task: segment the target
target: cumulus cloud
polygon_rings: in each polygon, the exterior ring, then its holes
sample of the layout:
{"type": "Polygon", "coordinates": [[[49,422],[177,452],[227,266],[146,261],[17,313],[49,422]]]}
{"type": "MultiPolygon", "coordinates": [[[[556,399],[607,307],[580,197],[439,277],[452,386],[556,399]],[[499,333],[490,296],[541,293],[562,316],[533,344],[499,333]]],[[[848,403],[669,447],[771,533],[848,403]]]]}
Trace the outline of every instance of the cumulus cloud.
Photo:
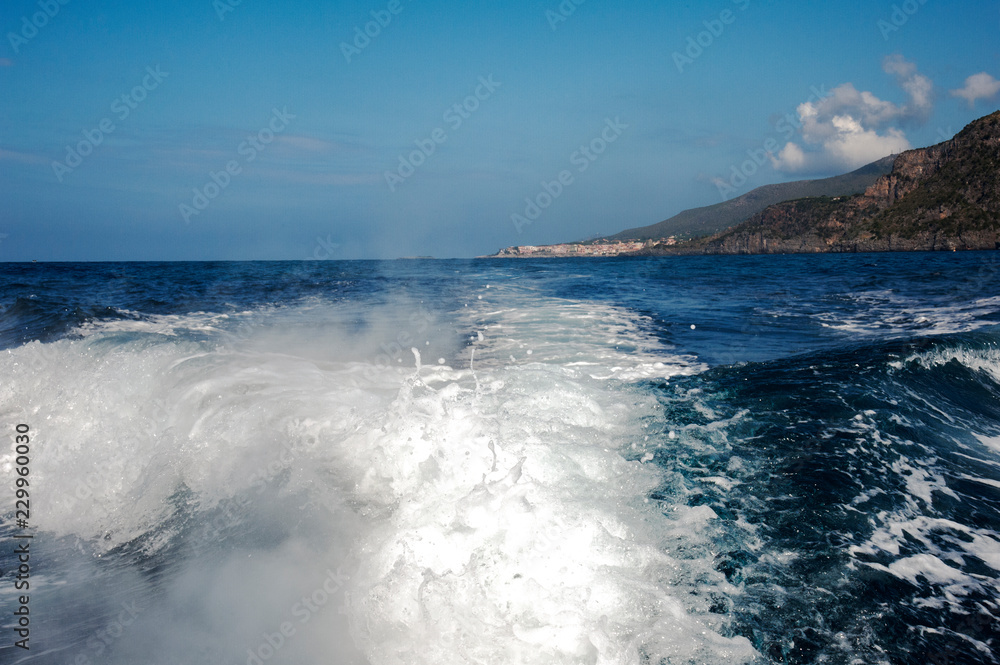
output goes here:
{"type": "Polygon", "coordinates": [[[883,71],[896,77],[898,83],[910,97],[910,103],[900,110],[903,115],[925,120],[932,108],[932,97],[933,85],[930,79],[918,72],[915,64],[907,61],[899,54],[888,56],[883,60],[883,71]]]}
{"type": "Polygon", "coordinates": [[[991,75],[985,72],[982,72],[968,77],[963,88],[957,89],[950,91],[951,96],[965,98],[971,108],[977,99],[988,99],[994,97],[1000,90],[1000,82],[991,75]]]}
{"type": "Polygon", "coordinates": [[[871,92],[857,90],[852,83],[841,84],[820,100],[802,103],[797,109],[801,142],[789,141],[771,160],[774,168],[789,173],[816,172],[853,169],[886,156],[906,150],[911,147],[901,126],[920,124],[929,116],[933,106],[933,85],[930,79],[918,72],[916,65],[897,55],[885,57],[882,64],[883,71],[893,76],[908,98],[907,103],[900,105],[879,98],[871,92]]]}
{"type": "Polygon", "coordinates": [[[877,160],[887,155],[901,152],[911,147],[902,131],[896,128],[891,128],[881,135],[872,129],[865,129],[859,122],[847,116],[838,116],[833,118],[833,123],[839,132],[834,138],[824,144],[825,149],[834,162],[849,167],[861,166],[877,160]]]}

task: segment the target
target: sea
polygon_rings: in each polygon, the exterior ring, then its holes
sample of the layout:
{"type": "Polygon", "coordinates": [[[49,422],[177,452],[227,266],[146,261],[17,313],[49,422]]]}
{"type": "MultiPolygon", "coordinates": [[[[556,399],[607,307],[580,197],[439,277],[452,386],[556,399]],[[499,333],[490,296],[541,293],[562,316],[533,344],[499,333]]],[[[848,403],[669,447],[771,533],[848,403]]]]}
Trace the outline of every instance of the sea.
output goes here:
{"type": "Polygon", "coordinates": [[[947,664],[1000,663],[1000,252],[698,257],[173,263],[0,263],[0,663],[43,665],[528,665],[947,664]]]}

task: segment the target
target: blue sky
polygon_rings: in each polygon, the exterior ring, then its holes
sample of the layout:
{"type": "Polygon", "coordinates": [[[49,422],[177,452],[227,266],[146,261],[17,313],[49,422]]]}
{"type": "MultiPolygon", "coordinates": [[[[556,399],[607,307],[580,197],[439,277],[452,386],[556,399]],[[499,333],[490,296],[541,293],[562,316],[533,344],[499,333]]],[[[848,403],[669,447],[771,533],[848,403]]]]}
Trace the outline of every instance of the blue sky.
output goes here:
{"type": "Polygon", "coordinates": [[[927,0],[803,3],[756,0],[609,3],[604,0],[487,3],[404,0],[349,2],[182,0],[155,5],[107,0],[6,0],[0,17],[0,260],[352,259],[409,256],[462,257],[491,253],[504,246],[570,241],[654,223],[688,208],[709,205],[767,183],[839,174],[890,152],[936,143],[1000,106],[1000,2],[927,0]]]}

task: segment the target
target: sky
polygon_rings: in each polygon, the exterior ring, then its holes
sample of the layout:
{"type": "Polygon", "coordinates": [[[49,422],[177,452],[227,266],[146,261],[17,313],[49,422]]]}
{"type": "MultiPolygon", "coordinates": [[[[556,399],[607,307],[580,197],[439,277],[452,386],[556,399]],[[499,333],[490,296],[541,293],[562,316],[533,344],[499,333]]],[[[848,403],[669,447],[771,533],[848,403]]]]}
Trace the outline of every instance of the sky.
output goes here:
{"type": "Polygon", "coordinates": [[[714,204],[765,184],[841,174],[892,153],[945,141],[974,119],[1000,109],[1000,0],[885,0],[806,2],[754,0],[661,1],[553,0],[496,2],[415,0],[332,2],[241,0],[178,0],[153,4],[104,0],[3,0],[0,20],[0,261],[386,259],[409,256],[466,257],[495,253],[500,247],[579,240],[655,223],[689,208],[714,204]]]}

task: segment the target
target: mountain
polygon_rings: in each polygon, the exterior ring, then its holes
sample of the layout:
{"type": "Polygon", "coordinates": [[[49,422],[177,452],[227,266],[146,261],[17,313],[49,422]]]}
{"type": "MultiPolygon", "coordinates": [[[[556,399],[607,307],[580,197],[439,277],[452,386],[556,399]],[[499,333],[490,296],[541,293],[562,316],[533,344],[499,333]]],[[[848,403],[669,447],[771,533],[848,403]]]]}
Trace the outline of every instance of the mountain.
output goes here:
{"type": "Polygon", "coordinates": [[[602,240],[558,245],[508,247],[497,252],[498,257],[591,256],[900,251],[1000,249],[1000,110],[970,123],[950,140],[926,148],[910,150],[839,177],[763,187],[725,203],[688,211],[656,225],[625,231],[602,240]],[[753,208],[739,223],[711,235],[678,242],[679,228],[702,228],[725,224],[726,215],[735,220],[753,208]],[[801,192],[838,192],[807,196],[762,206],[769,196],[781,196],[789,185],[801,192]],[[870,185],[857,193],[842,192],[844,184],[857,182],[871,177],[870,185]],[[891,162],[890,170],[878,175],[891,162]]]}
{"type": "Polygon", "coordinates": [[[1000,248],[1000,111],[974,121],[948,141],[926,148],[907,151],[895,158],[891,171],[880,177],[861,194],[843,197],[820,196],[787,201],[766,207],[741,224],[710,237],[668,247],[663,243],[647,248],[643,253],[788,253],[834,251],[910,251],[1000,248]]]}
{"type": "Polygon", "coordinates": [[[784,201],[809,197],[849,195],[862,192],[879,178],[890,171],[895,156],[889,156],[846,174],[823,179],[798,181],[762,186],[738,197],[713,205],[686,210],[664,221],[648,226],[629,229],[595,242],[659,239],[674,236],[689,238],[713,234],[741,223],[770,205],[784,201]]]}

